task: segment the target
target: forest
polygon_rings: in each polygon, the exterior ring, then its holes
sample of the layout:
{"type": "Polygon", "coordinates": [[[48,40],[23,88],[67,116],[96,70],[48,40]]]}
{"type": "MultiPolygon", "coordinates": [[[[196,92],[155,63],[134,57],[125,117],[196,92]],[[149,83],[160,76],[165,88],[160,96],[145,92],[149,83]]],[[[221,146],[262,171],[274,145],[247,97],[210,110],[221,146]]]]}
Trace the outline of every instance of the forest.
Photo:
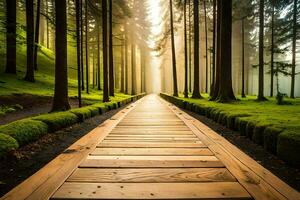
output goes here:
{"type": "MultiPolygon", "coordinates": [[[[0,196],[4,195],[39,170],[43,170],[45,165],[65,152],[68,147],[79,142],[101,126],[106,126],[106,120],[121,120],[114,115],[119,112],[128,114],[123,117],[125,121],[111,127],[110,131],[119,137],[126,132],[114,133],[115,126],[123,126],[128,129],[130,138],[120,142],[126,153],[126,146],[137,148],[135,142],[142,140],[159,144],[158,138],[165,138],[164,134],[151,138],[153,132],[181,131],[179,119],[188,124],[184,119],[171,118],[165,107],[172,105],[204,124],[231,143],[261,166],[269,170],[293,188],[300,191],[300,69],[299,65],[300,11],[300,2],[296,0],[0,0],[0,196]],[[149,136],[145,136],[140,126],[144,127],[149,136]],[[138,116],[126,120],[127,115],[138,116]],[[173,125],[180,128],[172,130],[173,125]],[[127,144],[127,140],[135,144],[127,144]]],[[[265,199],[256,196],[242,184],[253,199],[265,199]]],[[[184,140],[184,138],[177,138],[175,132],[169,140],[184,140]]],[[[238,181],[240,179],[225,165],[238,181]]],[[[290,192],[295,197],[300,194],[290,192]]],[[[13,189],[12,195],[17,194],[13,189]]]]}

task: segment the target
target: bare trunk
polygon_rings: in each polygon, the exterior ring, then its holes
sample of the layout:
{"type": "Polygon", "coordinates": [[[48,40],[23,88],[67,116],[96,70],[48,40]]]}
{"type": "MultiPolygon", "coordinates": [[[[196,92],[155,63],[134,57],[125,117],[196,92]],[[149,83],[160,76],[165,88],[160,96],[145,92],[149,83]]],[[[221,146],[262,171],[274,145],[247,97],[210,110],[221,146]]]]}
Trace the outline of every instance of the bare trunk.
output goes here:
{"type": "Polygon", "coordinates": [[[174,33],[173,15],[173,5],[172,0],[170,0],[170,16],[171,32],[171,36],[172,60],[173,78],[173,96],[177,97],[178,96],[178,92],[177,77],[176,60],[175,44],[174,33]]]}
{"type": "Polygon", "coordinates": [[[38,52],[39,39],[40,31],[40,14],[41,0],[37,0],[37,14],[36,19],[35,34],[35,38],[34,55],[34,69],[37,70],[38,70],[37,56],[38,52]]]}
{"type": "Polygon", "coordinates": [[[81,0],[75,0],[76,16],[76,37],[77,43],[76,41],[77,47],[77,72],[78,90],[78,104],[80,108],[82,106],[81,97],[81,64],[80,66],[81,60],[81,51],[80,44],[81,46],[80,35],[80,3],[79,1],[81,0]]]}
{"type": "Polygon", "coordinates": [[[26,81],[32,82],[36,81],[34,79],[34,71],[33,60],[34,42],[34,4],[33,0],[26,0],[26,26],[27,24],[26,31],[27,52],[27,68],[25,78],[26,81]]]}
{"type": "Polygon", "coordinates": [[[6,40],[7,44],[6,53],[6,68],[5,72],[7,73],[16,74],[16,0],[6,0],[6,10],[7,14],[6,19],[6,40]]]}
{"type": "Polygon", "coordinates": [[[205,92],[208,93],[208,76],[209,78],[208,73],[208,38],[207,21],[207,17],[206,4],[206,0],[203,0],[204,10],[204,16],[205,32],[205,56],[206,70],[206,74],[205,78],[206,76],[205,83],[205,92]]]}
{"type": "Polygon", "coordinates": [[[211,74],[212,79],[212,83],[210,91],[210,96],[212,97],[214,93],[215,86],[216,72],[216,2],[217,4],[216,0],[213,0],[213,39],[212,44],[213,42],[212,53],[212,76],[211,74]]]}
{"type": "Polygon", "coordinates": [[[244,23],[245,18],[243,18],[242,21],[242,90],[241,94],[242,98],[245,98],[246,97],[245,92],[245,21],[244,23]]]}
{"type": "Polygon", "coordinates": [[[290,96],[291,98],[295,98],[295,86],[296,64],[296,52],[297,34],[297,0],[294,0],[293,18],[293,35],[292,58],[292,65],[291,82],[291,89],[290,96]]]}
{"type": "Polygon", "coordinates": [[[85,0],[85,42],[86,58],[86,93],[89,94],[89,53],[88,36],[89,29],[88,16],[88,0],[85,0]]]}
{"type": "Polygon", "coordinates": [[[112,16],[113,18],[112,2],[113,4],[112,0],[109,0],[109,92],[110,96],[114,96],[114,90],[115,86],[114,79],[114,69],[113,52],[113,25],[112,16]]]}
{"type": "Polygon", "coordinates": [[[103,102],[109,102],[109,98],[108,79],[108,61],[107,57],[108,53],[107,36],[107,2],[106,0],[102,0],[102,21],[103,33],[102,31],[103,39],[102,38],[103,46],[103,79],[104,83],[103,88],[103,102]]]}
{"type": "Polygon", "coordinates": [[[188,60],[187,43],[187,25],[186,8],[187,4],[186,0],[184,0],[184,61],[185,71],[184,94],[185,98],[188,98],[188,60]]]}

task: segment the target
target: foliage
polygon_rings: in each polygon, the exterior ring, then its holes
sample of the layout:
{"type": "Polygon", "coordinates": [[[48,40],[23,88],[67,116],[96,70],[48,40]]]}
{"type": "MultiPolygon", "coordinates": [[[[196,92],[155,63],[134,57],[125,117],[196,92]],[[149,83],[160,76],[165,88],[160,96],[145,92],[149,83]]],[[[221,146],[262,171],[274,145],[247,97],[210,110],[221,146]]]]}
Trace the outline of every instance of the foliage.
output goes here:
{"type": "Polygon", "coordinates": [[[0,133],[0,157],[6,156],[5,155],[13,150],[17,149],[19,146],[18,142],[15,139],[8,135],[0,133]]]}

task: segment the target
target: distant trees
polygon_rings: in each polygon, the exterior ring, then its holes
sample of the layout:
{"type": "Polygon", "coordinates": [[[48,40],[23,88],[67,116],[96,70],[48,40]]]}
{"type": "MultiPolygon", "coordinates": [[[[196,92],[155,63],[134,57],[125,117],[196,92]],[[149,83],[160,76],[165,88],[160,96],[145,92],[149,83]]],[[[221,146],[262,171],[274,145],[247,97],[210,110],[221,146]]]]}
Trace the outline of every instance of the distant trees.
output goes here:
{"type": "Polygon", "coordinates": [[[7,73],[16,74],[16,0],[6,0],[6,41],[7,45],[6,52],[6,59],[7,59],[6,63],[6,67],[5,72],[7,73]]]}
{"type": "Polygon", "coordinates": [[[68,99],[68,83],[67,60],[67,27],[66,0],[55,0],[55,9],[56,7],[55,18],[56,24],[60,24],[56,28],[55,35],[56,33],[55,42],[55,47],[56,45],[55,52],[56,55],[55,60],[55,86],[53,102],[52,111],[57,111],[66,110],[70,109],[70,105],[68,99]]]}

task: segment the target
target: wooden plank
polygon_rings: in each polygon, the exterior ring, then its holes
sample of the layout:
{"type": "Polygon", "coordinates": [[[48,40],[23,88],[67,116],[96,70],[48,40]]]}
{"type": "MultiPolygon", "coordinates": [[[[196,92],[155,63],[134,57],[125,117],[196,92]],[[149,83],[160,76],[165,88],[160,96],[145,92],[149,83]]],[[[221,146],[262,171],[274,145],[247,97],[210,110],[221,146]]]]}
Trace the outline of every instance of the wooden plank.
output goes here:
{"type": "Polygon", "coordinates": [[[154,122],[138,122],[132,121],[134,122],[121,122],[117,125],[120,126],[181,126],[185,124],[182,122],[171,122],[173,121],[165,122],[158,122],[160,121],[154,122]]]}
{"type": "Polygon", "coordinates": [[[186,131],[190,131],[190,130],[187,126],[183,125],[185,126],[117,126],[114,130],[114,131],[118,131],[120,129],[122,130],[127,129],[127,131],[137,130],[150,131],[165,131],[163,130],[170,131],[178,131],[182,130],[186,131]]]}
{"type": "Polygon", "coordinates": [[[118,123],[127,113],[131,111],[133,107],[129,109],[124,109],[120,111],[111,119],[107,120],[99,126],[76,142],[72,145],[63,153],[50,162],[44,167],[29,178],[16,187],[4,196],[2,198],[3,200],[22,199],[34,200],[39,199],[49,199],[51,196],[58,188],[71,174],[74,170],[86,157],[96,146],[118,123]]]}
{"type": "Polygon", "coordinates": [[[237,179],[250,194],[256,199],[300,199],[300,194],[295,190],[286,184],[281,180],[274,175],[236,147],[230,143],[224,138],[213,131],[207,131],[209,128],[205,125],[178,108],[172,107],[172,109],[188,126],[217,156],[221,160],[223,161],[227,168],[237,179]]]}
{"type": "Polygon", "coordinates": [[[172,143],[201,143],[201,141],[197,140],[193,141],[189,140],[181,140],[165,139],[156,139],[158,140],[151,139],[145,140],[147,139],[140,139],[132,140],[134,139],[123,140],[125,139],[117,140],[106,139],[102,141],[105,143],[109,143],[113,142],[126,143],[130,142],[131,143],[135,142],[139,143],[141,142],[145,143],[143,142],[156,143],[161,143],[165,142],[172,143]]]}
{"type": "Polygon", "coordinates": [[[150,140],[167,141],[199,141],[199,139],[197,138],[183,138],[179,137],[173,138],[169,137],[169,138],[164,137],[164,138],[159,137],[155,137],[155,136],[150,138],[146,137],[109,137],[109,136],[104,139],[109,140],[121,140],[125,141],[130,140],[137,140],[146,141],[150,140]]]}
{"type": "Polygon", "coordinates": [[[106,137],[109,138],[154,138],[152,137],[159,138],[195,138],[197,137],[193,134],[188,134],[174,135],[168,134],[170,135],[160,134],[151,135],[141,134],[123,134],[111,133],[106,137]]]}
{"type": "Polygon", "coordinates": [[[156,183],[163,182],[161,183],[182,182],[235,182],[236,180],[226,168],[154,168],[138,169],[134,168],[124,169],[98,168],[99,169],[83,168],[79,168],[68,178],[67,182],[94,182],[103,183],[107,182],[112,183],[120,182],[133,183],[156,183]]]}
{"type": "Polygon", "coordinates": [[[125,142],[122,143],[118,142],[113,142],[109,143],[101,143],[96,147],[109,147],[116,148],[120,147],[129,148],[142,148],[140,147],[147,148],[171,148],[169,147],[178,148],[202,148],[207,146],[202,143],[166,143],[160,142],[154,143],[146,142],[142,142],[136,143],[138,142],[133,143],[125,142]]]}
{"type": "Polygon", "coordinates": [[[113,155],[132,156],[144,156],[142,155],[148,156],[161,155],[182,156],[209,156],[214,154],[207,148],[179,148],[181,149],[175,148],[138,148],[140,149],[134,148],[97,148],[90,154],[93,155],[113,155]]]}
{"type": "Polygon", "coordinates": [[[189,134],[190,135],[194,135],[194,133],[193,132],[189,130],[177,131],[173,130],[175,131],[157,130],[133,130],[119,129],[115,129],[109,134],[129,134],[134,135],[132,134],[143,135],[185,135],[189,134]]]}
{"type": "Polygon", "coordinates": [[[168,167],[166,168],[183,167],[224,167],[224,164],[218,159],[214,156],[90,156],[80,164],[80,167],[103,168],[126,168],[130,167],[141,168],[147,167],[156,168],[163,168],[168,167]]]}
{"type": "Polygon", "coordinates": [[[230,182],[198,183],[129,183],[85,183],[65,182],[54,195],[52,199],[70,199],[74,198],[79,199],[250,199],[251,197],[239,183],[230,182]]]}

